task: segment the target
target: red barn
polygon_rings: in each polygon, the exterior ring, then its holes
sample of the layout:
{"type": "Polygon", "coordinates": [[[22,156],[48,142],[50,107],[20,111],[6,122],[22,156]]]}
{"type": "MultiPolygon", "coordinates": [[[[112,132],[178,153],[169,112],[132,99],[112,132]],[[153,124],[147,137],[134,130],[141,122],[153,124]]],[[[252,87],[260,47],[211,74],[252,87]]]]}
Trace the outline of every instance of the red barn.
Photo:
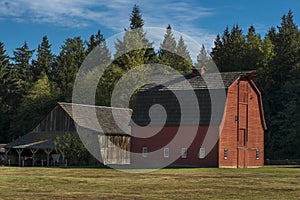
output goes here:
{"type": "Polygon", "coordinates": [[[220,74],[214,73],[205,73],[201,75],[196,69],[192,74],[184,76],[174,75],[166,77],[161,77],[154,81],[165,84],[148,84],[138,91],[132,115],[131,161],[132,165],[143,167],[159,167],[166,166],[189,167],[228,167],[233,168],[242,167],[261,167],[264,163],[264,132],[266,128],[261,94],[253,81],[254,72],[225,72],[220,74]],[[196,96],[198,107],[193,104],[188,95],[192,90],[196,96]],[[222,99],[222,92],[225,98],[216,104],[212,104],[212,99],[222,99]],[[195,112],[198,108],[201,116],[197,118],[195,112]],[[217,81],[219,75],[221,76],[223,85],[217,81]],[[164,107],[162,114],[154,113],[157,111],[161,112],[164,107]],[[181,103],[177,98],[182,99],[181,103]],[[216,110],[212,113],[213,108],[216,110]]]}

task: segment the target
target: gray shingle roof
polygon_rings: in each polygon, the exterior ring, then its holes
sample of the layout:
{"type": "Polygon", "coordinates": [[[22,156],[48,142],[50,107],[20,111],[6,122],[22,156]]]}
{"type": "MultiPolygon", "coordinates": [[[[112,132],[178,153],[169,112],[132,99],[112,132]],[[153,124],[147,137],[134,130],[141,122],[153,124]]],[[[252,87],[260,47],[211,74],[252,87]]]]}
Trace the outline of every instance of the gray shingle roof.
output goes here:
{"type": "Polygon", "coordinates": [[[54,149],[55,147],[54,142],[57,136],[58,136],[62,135],[58,133],[36,133],[32,132],[25,135],[6,145],[6,148],[30,148],[35,149],[33,148],[46,149],[54,149]]]}
{"type": "Polygon", "coordinates": [[[243,71],[241,72],[233,72],[211,73],[207,73],[201,76],[197,75],[190,74],[186,75],[172,75],[158,76],[153,79],[153,82],[159,83],[163,83],[163,85],[159,85],[154,83],[145,85],[140,91],[153,90],[160,90],[158,91],[167,90],[189,90],[191,85],[194,90],[213,89],[222,89],[227,88],[240,76],[247,75],[253,71],[243,71]]]}
{"type": "MultiPolygon", "coordinates": [[[[132,110],[130,109],[116,108],[100,106],[92,106],[88,105],[65,103],[61,102],[57,104],[73,119],[76,125],[83,129],[86,129],[93,132],[107,134],[130,134],[130,130],[129,123],[131,116],[132,110]],[[79,116],[73,114],[72,109],[76,109],[76,111],[81,112],[79,116]],[[94,110],[98,119],[93,118],[91,114],[94,110]],[[99,128],[98,123],[102,124],[101,125],[101,129],[99,128]],[[118,120],[118,124],[114,119],[114,115],[116,120],[118,120]],[[122,127],[122,130],[119,128],[122,127]]],[[[55,147],[54,142],[57,136],[61,136],[64,132],[53,132],[31,132],[25,135],[6,145],[6,148],[25,148],[54,149],[55,147]]]]}
{"type": "Polygon", "coordinates": [[[100,106],[95,106],[78,104],[64,103],[60,102],[59,105],[67,112],[69,116],[73,119],[77,126],[101,133],[108,134],[130,134],[130,130],[129,122],[131,117],[132,111],[131,109],[100,106]],[[76,109],[76,113],[80,113],[73,116],[73,109],[76,109]],[[93,112],[96,114],[96,118],[94,118],[93,112]]]}
{"type": "Polygon", "coordinates": [[[154,78],[155,83],[146,85],[138,91],[132,115],[133,122],[141,126],[149,125],[150,121],[149,111],[150,107],[156,104],[160,104],[165,108],[167,116],[166,117],[166,123],[163,123],[164,115],[158,112],[153,114],[152,112],[151,124],[156,125],[177,125],[181,124],[188,125],[194,125],[199,124],[203,125],[214,124],[219,125],[222,119],[225,105],[225,101],[219,101],[215,104],[214,111],[215,109],[214,115],[212,118],[211,99],[211,95],[221,98],[224,93],[224,88],[227,93],[227,89],[238,77],[249,74],[251,72],[226,72],[222,73],[207,73],[202,76],[192,74],[183,76],[178,75],[162,76],[154,78]],[[191,100],[187,98],[192,90],[194,91],[197,97],[200,111],[200,120],[196,120],[197,112],[195,112],[195,106],[191,100]],[[184,104],[180,105],[177,97],[183,100],[184,104]],[[182,116],[181,110],[184,110],[184,116],[182,116]]]}

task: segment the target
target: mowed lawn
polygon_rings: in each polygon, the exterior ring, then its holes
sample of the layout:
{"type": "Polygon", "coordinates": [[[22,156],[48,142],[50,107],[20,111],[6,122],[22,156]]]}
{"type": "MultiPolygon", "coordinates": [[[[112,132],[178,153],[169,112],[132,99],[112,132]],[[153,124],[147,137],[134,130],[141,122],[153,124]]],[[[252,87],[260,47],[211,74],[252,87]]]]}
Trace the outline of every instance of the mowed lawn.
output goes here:
{"type": "Polygon", "coordinates": [[[174,169],[162,169],[154,172],[137,174],[121,172],[113,169],[91,168],[32,168],[0,167],[0,199],[300,199],[300,168],[274,168],[268,167],[257,169],[200,169],[196,168],[174,169]]]}

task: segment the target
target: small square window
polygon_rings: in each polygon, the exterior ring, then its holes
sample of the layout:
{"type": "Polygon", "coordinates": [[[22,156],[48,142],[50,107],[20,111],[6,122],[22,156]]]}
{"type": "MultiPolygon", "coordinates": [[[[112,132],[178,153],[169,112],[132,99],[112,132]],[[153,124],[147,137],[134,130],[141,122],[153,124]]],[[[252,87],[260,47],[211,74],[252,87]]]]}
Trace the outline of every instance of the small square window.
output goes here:
{"type": "Polygon", "coordinates": [[[147,147],[143,147],[142,150],[142,157],[147,157],[148,155],[148,148],[147,147]]]}
{"type": "Polygon", "coordinates": [[[227,161],[228,157],[228,149],[224,149],[224,159],[226,159],[227,161]]]}
{"type": "Polygon", "coordinates": [[[187,158],[187,148],[182,148],[181,151],[181,158],[187,158]]]}
{"type": "Polygon", "coordinates": [[[169,148],[164,148],[164,158],[168,158],[169,156],[169,148]]]}
{"type": "Polygon", "coordinates": [[[205,148],[200,148],[199,154],[199,158],[202,158],[200,159],[205,158],[205,148]]]}
{"type": "Polygon", "coordinates": [[[257,148],[256,153],[256,160],[260,159],[259,158],[259,150],[257,148]]]}

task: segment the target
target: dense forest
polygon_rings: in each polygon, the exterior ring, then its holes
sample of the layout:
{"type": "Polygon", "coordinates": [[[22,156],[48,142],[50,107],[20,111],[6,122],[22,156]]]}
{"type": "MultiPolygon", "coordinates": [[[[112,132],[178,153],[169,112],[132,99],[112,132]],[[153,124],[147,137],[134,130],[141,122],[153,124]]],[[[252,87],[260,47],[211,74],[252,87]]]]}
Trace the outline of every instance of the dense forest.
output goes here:
{"type": "Polygon", "coordinates": [[[247,33],[243,33],[242,29],[236,24],[232,28],[226,27],[223,33],[218,35],[214,42],[214,47],[209,51],[205,50],[204,45],[199,53],[196,63],[193,63],[183,37],[177,41],[173,35],[171,25],[167,26],[165,36],[160,48],[156,53],[153,47],[153,43],[147,39],[147,34],[143,30],[144,21],[138,6],[134,6],[129,19],[130,24],[123,39],[116,42],[115,47],[116,52],[113,56],[106,45],[105,39],[100,30],[87,41],[83,41],[81,37],[67,38],[62,45],[59,55],[54,55],[51,50],[51,45],[46,35],[36,49],[30,49],[27,42],[13,51],[13,56],[9,57],[5,49],[5,44],[0,41],[0,143],[8,142],[27,133],[53,108],[58,101],[70,102],[72,97],[72,90],[77,71],[86,57],[95,47],[100,48],[101,54],[101,59],[112,62],[100,79],[96,97],[96,104],[110,106],[111,93],[115,84],[126,71],[130,70],[132,67],[147,63],[158,63],[170,66],[184,74],[191,72],[192,66],[208,66],[212,58],[220,71],[257,70],[255,81],[262,93],[266,120],[268,129],[265,135],[266,158],[273,159],[287,159],[300,158],[300,80],[300,32],[293,19],[293,15],[291,11],[281,17],[281,23],[275,27],[270,27],[269,31],[263,36],[257,34],[254,26],[250,26],[247,33]],[[148,45],[148,49],[140,49],[123,54],[127,44],[133,41],[137,44],[141,42],[148,45]],[[135,28],[140,28],[138,32],[132,32],[135,28]]]}

